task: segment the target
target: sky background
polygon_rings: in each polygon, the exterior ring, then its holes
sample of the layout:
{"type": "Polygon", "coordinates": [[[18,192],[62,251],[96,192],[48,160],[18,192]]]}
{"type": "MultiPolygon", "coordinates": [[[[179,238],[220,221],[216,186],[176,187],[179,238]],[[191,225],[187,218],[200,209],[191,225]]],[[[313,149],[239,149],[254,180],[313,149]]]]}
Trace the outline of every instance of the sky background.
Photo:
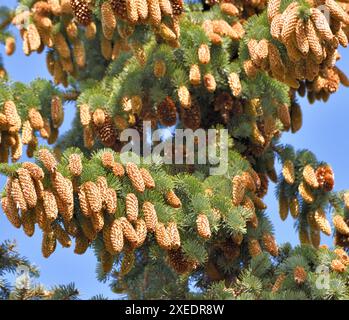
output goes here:
{"type": "MultiPolygon", "coordinates": [[[[310,149],[316,155],[319,160],[325,161],[331,165],[335,173],[335,190],[341,190],[349,188],[349,172],[348,168],[349,144],[348,136],[349,130],[349,89],[341,86],[338,92],[332,95],[327,103],[317,102],[311,106],[306,99],[299,99],[303,113],[303,128],[295,134],[284,133],[281,142],[291,144],[297,149],[310,149]]],[[[102,294],[111,298],[118,297],[111,292],[107,284],[98,282],[95,275],[96,261],[94,253],[90,250],[82,256],[74,255],[73,248],[63,249],[58,245],[53,255],[48,259],[43,258],[41,254],[41,232],[36,232],[32,238],[27,238],[22,229],[18,230],[11,226],[0,208],[0,243],[6,239],[16,239],[20,253],[28,258],[33,263],[38,266],[41,272],[40,282],[48,286],[74,282],[82,294],[82,298],[87,299],[96,294],[102,294]]],[[[45,55],[32,54],[29,58],[24,55],[21,48],[21,40],[15,54],[8,58],[4,53],[4,47],[0,45],[0,53],[3,57],[5,66],[12,80],[16,81],[29,82],[38,77],[45,78],[50,78],[46,68],[45,55]]],[[[291,215],[283,223],[279,217],[277,200],[274,195],[274,185],[270,185],[269,192],[264,201],[268,206],[267,211],[274,225],[276,237],[278,243],[290,242],[294,245],[298,244],[298,236],[294,229],[291,215]]],[[[75,108],[73,104],[67,104],[65,108],[65,122],[59,131],[63,132],[69,129],[75,113],[75,108]]],[[[341,49],[342,59],[336,64],[344,71],[349,69],[349,54],[341,49]]],[[[12,7],[16,4],[16,0],[0,0],[0,6],[4,5],[12,7]]],[[[332,245],[332,238],[322,235],[322,243],[332,245]]],[[[0,175],[0,189],[2,190],[6,179],[0,175]]],[[[279,164],[276,169],[280,172],[279,164]]]]}

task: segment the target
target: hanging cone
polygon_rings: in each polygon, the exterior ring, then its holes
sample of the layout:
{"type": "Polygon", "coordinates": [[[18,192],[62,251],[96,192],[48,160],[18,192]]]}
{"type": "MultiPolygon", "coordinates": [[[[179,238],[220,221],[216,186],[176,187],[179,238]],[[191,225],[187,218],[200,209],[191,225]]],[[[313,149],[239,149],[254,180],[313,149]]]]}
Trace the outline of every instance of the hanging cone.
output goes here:
{"type": "Polygon", "coordinates": [[[257,239],[253,239],[251,237],[248,241],[248,250],[251,257],[255,257],[261,254],[262,252],[262,250],[259,243],[257,239]]]}
{"type": "Polygon", "coordinates": [[[47,258],[55,251],[56,247],[56,238],[53,232],[48,232],[50,233],[43,233],[42,246],[42,254],[44,258],[47,258]]]}
{"type": "Polygon", "coordinates": [[[114,220],[110,227],[109,232],[109,236],[112,253],[111,251],[110,253],[114,254],[118,254],[119,253],[123,250],[124,246],[124,238],[123,229],[121,224],[119,220],[114,220]]]}
{"type": "Polygon", "coordinates": [[[165,126],[172,126],[176,124],[177,118],[177,111],[176,106],[172,99],[168,96],[157,106],[157,115],[161,124],[165,126]]]}
{"type": "Polygon", "coordinates": [[[84,25],[82,26],[87,26],[91,23],[92,19],[92,13],[90,9],[89,8],[87,1],[83,0],[71,0],[70,3],[75,17],[79,24],[84,25]]]}
{"type": "Polygon", "coordinates": [[[155,187],[155,182],[150,173],[147,169],[143,168],[142,168],[139,170],[141,174],[146,188],[149,189],[154,189],[155,187]]]}
{"type": "Polygon", "coordinates": [[[294,280],[297,284],[301,284],[305,282],[307,277],[307,273],[304,268],[300,266],[296,266],[293,272],[294,280]]]}
{"type": "Polygon", "coordinates": [[[59,224],[55,224],[53,227],[53,231],[55,236],[58,241],[62,246],[62,247],[69,248],[71,245],[71,240],[69,235],[59,224]]]}
{"type": "Polygon", "coordinates": [[[52,154],[48,149],[40,149],[38,153],[39,160],[42,162],[46,169],[50,172],[54,172],[56,169],[58,164],[55,158],[52,154]]]}
{"type": "Polygon", "coordinates": [[[138,206],[138,200],[135,194],[132,193],[128,193],[126,197],[126,214],[127,218],[130,222],[134,222],[137,220],[138,216],[139,207],[138,206]]]}
{"type": "Polygon", "coordinates": [[[182,204],[180,200],[176,194],[175,194],[173,190],[170,190],[166,195],[166,200],[169,205],[174,208],[179,208],[183,205],[182,204]]]}
{"type": "Polygon", "coordinates": [[[33,208],[36,206],[37,202],[37,196],[33,180],[30,174],[26,169],[22,168],[21,168],[16,171],[21,188],[23,192],[23,195],[29,208],[33,208]]]}
{"type": "Polygon", "coordinates": [[[282,191],[279,195],[279,214],[282,221],[286,220],[288,215],[289,207],[288,199],[287,198],[282,191]]]}
{"type": "Polygon", "coordinates": [[[303,177],[305,181],[310,187],[314,188],[318,188],[319,186],[315,172],[315,171],[311,165],[306,165],[303,170],[303,177]]]}
{"type": "Polygon", "coordinates": [[[328,165],[323,165],[325,166],[320,166],[316,171],[316,177],[319,184],[319,187],[323,189],[327,192],[331,191],[333,189],[334,185],[334,174],[331,167],[328,165]]]}
{"type": "Polygon", "coordinates": [[[144,217],[148,231],[151,232],[155,231],[158,220],[157,216],[156,211],[153,204],[147,201],[143,203],[142,209],[144,216],[144,217]]]}
{"type": "Polygon", "coordinates": [[[80,176],[82,172],[83,169],[81,157],[79,154],[71,154],[69,157],[68,169],[73,176],[80,176]]]}
{"type": "Polygon", "coordinates": [[[300,211],[300,207],[299,202],[297,197],[295,197],[291,199],[289,204],[290,212],[293,218],[296,219],[299,215],[300,211]]]}
{"type": "Polygon", "coordinates": [[[171,241],[171,249],[177,249],[181,246],[181,242],[178,228],[176,223],[174,222],[169,222],[167,227],[167,231],[170,237],[171,241]]]}
{"type": "Polygon", "coordinates": [[[315,211],[314,218],[319,228],[324,234],[329,235],[331,234],[331,227],[329,221],[327,220],[325,212],[324,213],[323,209],[320,208],[315,211]]]}
{"type": "Polygon", "coordinates": [[[278,247],[276,243],[276,241],[273,235],[272,234],[265,233],[262,237],[264,247],[271,255],[275,257],[278,256],[278,247]]]}
{"type": "Polygon", "coordinates": [[[346,266],[338,259],[334,259],[333,261],[332,259],[331,265],[331,269],[336,272],[341,273],[345,272],[346,268],[346,266]]]}
{"type": "Polygon", "coordinates": [[[197,231],[199,236],[205,239],[209,239],[211,236],[211,232],[209,220],[205,214],[199,214],[196,220],[197,231]]]}
{"type": "Polygon", "coordinates": [[[18,216],[18,211],[14,202],[8,197],[2,197],[1,199],[1,203],[2,209],[10,223],[16,228],[20,228],[21,226],[21,220],[19,214],[18,216]]]}
{"type": "Polygon", "coordinates": [[[167,231],[165,225],[162,223],[158,222],[156,226],[155,233],[156,240],[159,246],[164,249],[167,250],[171,249],[171,240],[170,236],[167,231]]]}
{"type": "Polygon", "coordinates": [[[133,163],[127,163],[126,166],[126,171],[129,178],[130,179],[133,186],[138,192],[143,193],[145,190],[145,186],[144,181],[137,165],[133,163]]]}
{"type": "Polygon", "coordinates": [[[77,254],[81,255],[85,253],[89,246],[89,242],[87,238],[80,232],[76,237],[75,240],[75,244],[74,253],[77,254]]]}
{"type": "Polygon", "coordinates": [[[137,247],[138,247],[142,246],[146,239],[147,235],[147,229],[146,222],[142,219],[138,219],[135,223],[135,230],[138,238],[137,247]]]}
{"type": "Polygon", "coordinates": [[[282,274],[279,275],[276,280],[273,286],[271,291],[273,292],[271,293],[275,293],[279,291],[280,290],[283,283],[286,277],[286,275],[282,273],[282,274]]]}
{"type": "Polygon", "coordinates": [[[293,162],[290,160],[286,160],[283,165],[282,173],[286,182],[289,184],[293,184],[295,179],[294,166],[293,162]]]}
{"type": "Polygon", "coordinates": [[[120,218],[121,227],[125,238],[128,240],[132,247],[136,247],[138,243],[138,237],[136,232],[134,228],[130,222],[124,217],[120,218]]]}
{"type": "Polygon", "coordinates": [[[245,187],[241,176],[236,175],[232,180],[232,200],[234,205],[237,206],[241,203],[244,197],[245,193],[245,187]]]}
{"type": "Polygon", "coordinates": [[[301,183],[298,188],[298,190],[300,194],[306,203],[310,203],[309,204],[314,202],[314,196],[308,186],[302,182],[301,183]]]}

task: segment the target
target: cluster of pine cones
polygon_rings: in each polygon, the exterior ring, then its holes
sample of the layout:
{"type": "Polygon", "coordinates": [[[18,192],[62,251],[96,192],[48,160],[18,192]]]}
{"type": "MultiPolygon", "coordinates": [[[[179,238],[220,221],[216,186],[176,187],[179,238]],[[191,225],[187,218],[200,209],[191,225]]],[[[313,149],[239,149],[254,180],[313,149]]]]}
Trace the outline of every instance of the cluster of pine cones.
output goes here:
{"type": "Polygon", "coordinates": [[[248,46],[250,60],[245,61],[244,68],[247,75],[253,77],[258,69],[269,70],[272,76],[293,88],[299,88],[299,82],[304,80],[313,81],[320,73],[324,78],[329,73],[328,69],[333,67],[339,57],[336,49],[340,45],[346,47],[348,43],[348,39],[342,27],[349,23],[349,16],[334,0],[318,1],[308,1],[307,6],[303,7],[297,2],[292,2],[281,14],[280,10],[281,0],[272,0],[268,2],[267,13],[270,26],[270,30],[271,36],[285,47],[287,55],[283,55],[275,41],[269,41],[265,39],[258,41],[254,39],[250,39],[248,46]],[[325,15],[316,7],[323,4],[330,16],[330,22],[327,21],[325,15]]]}
{"type": "MultiPolygon", "coordinates": [[[[84,27],[86,39],[91,40],[95,39],[97,28],[96,23],[92,13],[93,5],[91,1],[81,0],[44,0],[35,2],[29,11],[20,12],[13,18],[12,23],[20,29],[20,34],[23,41],[23,50],[26,55],[36,52],[40,53],[44,51],[45,47],[55,49],[47,54],[47,67],[54,79],[56,84],[68,85],[67,75],[76,76],[78,69],[84,68],[86,64],[86,58],[85,45],[79,36],[80,28],[84,27]],[[58,28],[59,24],[63,25],[58,28]]],[[[100,6],[100,16],[103,33],[100,44],[102,56],[107,60],[116,59],[121,51],[133,50],[135,56],[141,60],[145,60],[143,48],[135,44],[130,47],[127,41],[128,37],[132,35],[136,24],[149,24],[153,26],[155,32],[170,44],[174,46],[179,46],[178,39],[180,34],[179,19],[184,10],[182,0],[107,0],[100,6]],[[114,41],[116,30],[120,39],[114,41]],[[163,22],[164,18],[170,18],[170,22],[163,22]],[[122,19],[127,24],[117,22],[122,19]]],[[[7,55],[12,55],[16,47],[15,39],[9,36],[5,42],[7,55]]]]}
{"type": "Polygon", "coordinates": [[[29,109],[24,121],[21,120],[21,117],[15,103],[10,100],[4,102],[0,115],[0,163],[8,163],[10,152],[11,152],[12,163],[18,161],[22,155],[23,149],[23,145],[28,145],[27,152],[27,157],[33,157],[34,152],[37,148],[38,144],[38,140],[35,131],[39,132],[41,137],[47,140],[49,144],[54,144],[58,136],[59,132],[58,130],[64,119],[64,113],[61,98],[57,96],[53,96],[51,100],[51,115],[50,119],[44,118],[40,112],[40,110],[34,107],[29,109]]]}
{"type": "MultiPolygon", "coordinates": [[[[347,253],[341,248],[333,249],[333,253],[337,257],[331,261],[331,269],[335,272],[342,273],[346,271],[349,264],[349,257],[347,253]]],[[[308,274],[304,266],[298,265],[293,269],[293,280],[299,285],[305,282],[308,277],[308,274]]],[[[281,289],[284,282],[287,276],[285,273],[281,273],[276,279],[272,288],[273,293],[277,292],[281,289]]],[[[321,246],[320,250],[329,250],[326,245],[321,246]]]]}
{"type": "MultiPolygon", "coordinates": [[[[58,170],[60,164],[48,149],[39,149],[38,154],[38,159],[42,167],[34,163],[24,162],[8,179],[6,185],[6,195],[1,200],[3,210],[9,221],[17,228],[23,227],[24,232],[29,236],[34,235],[36,223],[43,232],[42,251],[44,257],[49,257],[55,250],[57,241],[64,247],[71,247],[71,237],[75,238],[75,254],[83,254],[92,242],[99,236],[103,239],[104,247],[101,254],[101,259],[105,272],[111,271],[115,254],[124,253],[120,274],[124,275],[131,270],[135,256],[135,249],[140,247],[146,240],[148,233],[154,233],[156,241],[160,247],[167,251],[169,264],[178,272],[187,272],[198,266],[197,262],[189,260],[182,251],[179,230],[174,220],[165,224],[159,221],[154,205],[149,201],[143,201],[141,208],[136,194],[142,194],[147,190],[152,190],[157,187],[148,169],[140,168],[135,163],[128,163],[125,167],[115,160],[112,151],[103,151],[100,155],[100,160],[103,167],[109,172],[120,179],[129,179],[134,191],[123,196],[124,211],[119,218],[118,209],[120,198],[115,190],[109,186],[105,176],[99,176],[95,182],[89,181],[79,184],[79,177],[83,174],[84,159],[79,153],[71,153],[68,158],[69,178],[64,177],[58,170]],[[48,177],[52,183],[52,188],[45,188],[44,177],[48,177]],[[142,213],[140,217],[140,208],[142,213]]],[[[196,223],[198,236],[208,240],[211,236],[209,221],[205,214],[198,214],[196,223]]],[[[163,194],[166,204],[175,209],[182,207],[181,201],[172,189],[163,194]]]]}
{"type": "MultiPolygon", "coordinates": [[[[308,225],[310,229],[310,239],[308,231],[300,221],[299,234],[301,243],[311,244],[315,247],[318,247],[320,243],[320,231],[327,235],[331,235],[331,229],[330,222],[327,220],[325,210],[321,207],[314,206],[318,197],[322,197],[333,189],[334,183],[334,175],[330,165],[320,165],[315,169],[311,164],[301,165],[300,164],[294,165],[298,163],[288,159],[283,162],[282,174],[286,184],[280,188],[279,197],[279,213],[282,220],[286,220],[289,211],[294,219],[300,216],[301,207],[298,194],[303,201],[302,208],[309,207],[309,211],[306,216],[308,225]]],[[[337,215],[334,221],[340,222],[341,217],[337,215]]]]}

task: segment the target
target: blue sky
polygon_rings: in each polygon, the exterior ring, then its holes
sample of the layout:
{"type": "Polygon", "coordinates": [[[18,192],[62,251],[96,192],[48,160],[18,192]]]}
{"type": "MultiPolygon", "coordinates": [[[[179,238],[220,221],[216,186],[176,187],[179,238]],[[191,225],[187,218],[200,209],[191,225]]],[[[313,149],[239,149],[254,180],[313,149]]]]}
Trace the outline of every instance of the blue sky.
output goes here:
{"type": "MultiPolygon", "coordinates": [[[[307,148],[314,152],[318,158],[331,164],[335,173],[335,189],[340,190],[348,188],[349,182],[348,158],[349,154],[348,126],[349,118],[349,88],[341,87],[338,92],[332,95],[328,103],[317,102],[310,106],[306,99],[299,100],[303,111],[303,128],[295,134],[287,133],[283,135],[282,142],[292,144],[297,149],[307,148]]],[[[88,298],[98,293],[115,298],[107,285],[97,281],[95,275],[96,260],[92,251],[88,251],[84,256],[78,256],[73,253],[73,249],[63,249],[58,245],[54,254],[48,259],[41,257],[41,232],[36,232],[32,239],[25,236],[22,230],[17,230],[10,225],[4,215],[0,211],[0,242],[6,239],[16,239],[20,253],[27,257],[40,268],[41,272],[40,282],[48,286],[62,283],[75,282],[81,293],[83,298],[88,298]]],[[[4,59],[5,66],[12,79],[18,81],[29,82],[38,77],[49,77],[46,68],[44,55],[33,54],[28,58],[22,53],[20,41],[16,53],[11,57],[4,56],[4,47],[0,45],[0,52],[4,59]]],[[[290,216],[284,223],[279,219],[277,202],[274,195],[274,186],[272,186],[265,200],[268,206],[267,211],[274,224],[278,243],[289,241],[293,244],[298,244],[298,237],[293,228],[293,221],[290,216]]],[[[62,133],[69,128],[75,112],[74,106],[70,103],[65,109],[65,121],[61,129],[62,133]]],[[[337,65],[343,70],[349,70],[349,55],[345,55],[345,49],[341,51],[343,57],[337,65]]],[[[17,2],[13,0],[0,0],[0,5],[12,6],[17,2]]],[[[333,239],[322,236],[322,243],[331,244],[333,239]]],[[[4,185],[5,181],[4,177],[0,177],[0,190],[4,185]]]]}

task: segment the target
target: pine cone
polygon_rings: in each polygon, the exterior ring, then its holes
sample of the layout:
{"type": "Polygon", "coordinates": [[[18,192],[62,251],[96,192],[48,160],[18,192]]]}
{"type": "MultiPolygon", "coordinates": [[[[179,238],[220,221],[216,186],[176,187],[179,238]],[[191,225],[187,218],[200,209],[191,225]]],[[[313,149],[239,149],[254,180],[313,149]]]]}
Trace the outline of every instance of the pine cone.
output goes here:
{"type": "Polygon", "coordinates": [[[288,131],[291,126],[291,119],[289,109],[287,104],[280,104],[278,108],[278,116],[284,127],[284,130],[288,131]]]}
{"type": "Polygon", "coordinates": [[[128,193],[126,197],[126,214],[127,218],[130,222],[134,222],[137,220],[138,216],[139,207],[138,206],[138,200],[135,194],[132,193],[128,193]]]}
{"type": "Polygon", "coordinates": [[[275,293],[279,291],[286,277],[287,276],[283,273],[279,275],[276,280],[273,286],[271,291],[273,292],[271,293],[275,293]]]}
{"type": "Polygon", "coordinates": [[[314,202],[314,196],[308,186],[303,182],[301,182],[298,188],[298,190],[300,194],[306,203],[310,203],[309,204],[314,202]]]}
{"type": "Polygon", "coordinates": [[[159,246],[164,249],[167,250],[171,249],[171,240],[170,236],[167,231],[165,225],[162,223],[158,222],[156,226],[155,233],[156,240],[159,246]]]}
{"type": "Polygon", "coordinates": [[[107,213],[112,215],[115,214],[115,213],[117,209],[117,194],[115,190],[110,188],[107,189],[106,198],[106,209],[107,213]]]}
{"type": "Polygon", "coordinates": [[[74,176],[80,176],[83,170],[81,156],[78,154],[71,154],[69,157],[69,161],[68,166],[70,173],[74,176]]]}
{"type": "Polygon", "coordinates": [[[136,232],[134,228],[130,222],[124,217],[123,217],[119,219],[121,220],[120,221],[122,228],[123,233],[126,239],[128,240],[132,247],[137,247],[138,243],[138,237],[136,232]]]}
{"type": "Polygon", "coordinates": [[[19,215],[18,216],[18,211],[15,204],[10,198],[9,196],[7,197],[5,197],[1,198],[1,201],[2,209],[10,223],[16,228],[20,228],[22,223],[21,224],[21,219],[19,215]]]}
{"type": "Polygon", "coordinates": [[[292,133],[294,133],[298,131],[302,126],[302,112],[300,107],[299,104],[296,103],[292,103],[291,106],[291,113],[290,111],[291,119],[291,129],[292,133]]]}
{"type": "Polygon", "coordinates": [[[300,207],[299,202],[297,197],[295,197],[291,199],[289,205],[290,212],[293,218],[296,219],[299,215],[300,211],[300,207]]]}
{"type": "Polygon", "coordinates": [[[104,218],[103,212],[101,211],[97,212],[92,212],[91,216],[91,220],[94,231],[97,237],[97,233],[103,229],[105,223],[104,218]]]}
{"type": "Polygon", "coordinates": [[[296,266],[293,272],[294,280],[298,285],[303,283],[305,282],[307,277],[307,273],[304,268],[300,266],[296,266]]]}
{"type": "Polygon", "coordinates": [[[237,206],[242,202],[245,194],[245,186],[241,177],[241,176],[236,175],[232,180],[232,200],[234,205],[237,206]]]}
{"type": "Polygon", "coordinates": [[[172,99],[168,96],[157,106],[157,115],[161,124],[165,126],[172,126],[176,124],[177,118],[177,111],[176,106],[172,99]]]}
{"type": "Polygon", "coordinates": [[[109,147],[115,146],[114,145],[117,140],[117,135],[114,124],[112,120],[109,116],[110,115],[106,115],[105,121],[103,125],[101,127],[95,128],[99,138],[104,146],[109,147]]]}
{"type": "Polygon", "coordinates": [[[112,270],[114,262],[114,258],[108,251],[104,250],[103,249],[100,253],[99,258],[100,256],[101,265],[104,273],[108,273],[112,270]]]}
{"type": "Polygon", "coordinates": [[[114,158],[114,154],[112,152],[108,151],[104,151],[101,155],[101,157],[102,165],[106,168],[112,168],[115,162],[114,158]]]}
{"type": "Polygon", "coordinates": [[[207,91],[211,93],[215,91],[217,86],[215,78],[211,73],[207,73],[206,75],[205,73],[203,80],[204,80],[204,84],[207,90],[207,91]]]}
{"type": "Polygon", "coordinates": [[[333,219],[332,219],[334,227],[335,227],[336,231],[344,235],[349,235],[349,228],[344,219],[341,215],[337,214],[335,215],[334,215],[333,219]]]}
{"type": "Polygon", "coordinates": [[[147,0],[148,6],[148,11],[150,23],[153,25],[159,25],[161,21],[161,11],[160,7],[159,0],[147,0]]]}
{"type": "Polygon", "coordinates": [[[196,221],[197,231],[199,236],[205,239],[209,239],[211,236],[211,232],[209,220],[205,214],[199,214],[197,217],[196,221]]]}
{"type": "Polygon", "coordinates": [[[93,213],[94,213],[98,214],[102,209],[102,198],[100,194],[99,190],[96,184],[90,181],[84,184],[84,189],[88,203],[93,213]]]}
{"type": "Polygon", "coordinates": [[[275,240],[274,236],[272,234],[264,233],[262,237],[264,247],[271,255],[275,257],[278,256],[278,247],[275,240]]]}
{"type": "Polygon", "coordinates": [[[189,109],[187,109],[181,108],[180,118],[185,128],[191,129],[194,131],[200,128],[201,122],[201,110],[199,105],[195,102],[193,102],[193,103],[189,109]]]}
{"type": "Polygon", "coordinates": [[[89,106],[87,104],[83,104],[79,106],[80,116],[80,121],[83,126],[87,126],[91,123],[91,119],[92,120],[89,106]]]}
{"type": "Polygon", "coordinates": [[[142,219],[138,219],[135,223],[135,230],[138,238],[137,247],[140,247],[145,242],[147,235],[147,229],[146,222],[142,219]]]}
{"type": "Polygon", "coordinates": [[[123,177],[125,175],[125,171],[124,167],[120,164],[118,163],[114,163],[112,167],[113,174],[118,177],[123,177]]]}
{"type": "Polygon", "coordinates": [[[28,208],[33,208],[36,206],[37,202],[37,196],[33,180],[30,175],[29,171],[23,168],[21,168],[17,170],[18,179],[23,193],[24,198],[28,206],[28,208]]]}
{"type": "Polygon", "coordinates": [[[255,257],[262,253],[262,250],[259,243],[257,239],[254,239],[250,238],[248,242],[248,250],[251,257],[255,257]]]}
{"type": "Polygon", "coordinates": [[[318,184],[317,178],[315,172],[315,171],[311,165],[306,165],[303,170],[303,177],[305,181],[310,187],[315,188],[315,189],[319,187],[319,182],[318,184]]]}
{"type": "Polygon", "coordinates": [[[281,0],[270,0],[269,2],[268,0],[267,11],[267,12],[269,23],[271,23],[274,18],[280,11],[281,0]]]}
{"type": "Polygon", "coordinates": [[[14,179],[10,179],[8,180],[6,190],[7,188],[7,193],[9,201],[13,202],[16,208],[20,209],[23,213],[28,211],[28,205],[19,181],[20,180],[16,178],[14,179]]]}
{"type": "Polygon", "coordinates": [[[178,92],[178,97],[181,107],[185,109],[189,109],[191,106],[191,97],[190,93],[187,88],[187,87],[183,85],[179,87],[178,92]]]}
{"type": "Polygon", "coordinates": [[[14,38],[12,37],[7,37],[5,41],[5,49],[6,55],[11,56],[15,51],[16,47],[16,43],[14,38]]]}
{"type": "Polygon", "coordinates": [[[237,97],[241,94],[242,90],[242,88],[239,76],[237,73],[230,73],[228,77],[228,83],[230,88],[233,95],[233,96],[237,97]]]}
{"type": "Polygon", "coordinates": [[[70,0],[70,2],[74,15],[77,20],[81,25],[85,26],[89,25],[92,21],[92,13],[90,9],[89,8],[88,3],[84,0],[70,0]]]}
{"type": "Polygon", "coordinates": [[[331,234],[331,227],[329,221],[327,220],[325,212],[320,208],[315,211],[314,218],[318,226],[318,227],[324,234],[329,235],[331,234]]]}
{"type": "Polygon", "coordinates": [[[43,233],[42,246],[42,253],[44,258],[47,258],[55,251],[56,247],[56,238],[54,232],[51,232],[47,233],[43,233]]]}
{"type": "Polygon", "coordinates": [[[162,60],[155,60],[154,64],[154,68],[153,70],[155,77],[160,78],[164,77],[164,76],[166,73],[166,65],[164,61],[162,60]]]}
{"type": "Polygon", "coordinates": [[[88,149],[92,149],[93,146],[95,142],[92,128],[90,126],[86,126],[83,128],[83,132],[84,146],[88,149]]]}
{"type": "Polygon", "coordinates": [[[333,261],[332,259],[331,265],[331,269],[336,272],[341,273],[345,272],[346,268],[344,264],[338,259],[334,259],[333,261]]]}
{"type": "Polygon", "coordinates": [[[54,172],[56,169],[58,164],[55,158],[52,154],[48,149],[40,149],[38,153],[39,160],[42,162],[46,169],[50,172],[54,172]]]}
{"type": "Polygon", "coordinates": [[[152,177],[150,173],[147,169],[143,168],[142,168],[139,170],[142,176],[145,186],[147,189],[151,189],[155,188],[155,182],[152,177]]]}
{"type": "Polygon", "coordinates": [[[145,185],[141,174],[139,170],[137,165],[133,163],[127,163],[126,166],[126,171],[129,178],[130,179],[133,186],[138,192],[143,193],[145,190],[145,185]]]}
{"type": "Polygon", "coordinates": [[[279,214],[282,221],[286,220],[288,215],[289,207],[288,199],[287,198],[282,191],[279,195],[279,214]]]}
{"type": "Polygon", "coordinates": [[[292,161],[290,160],[286,160],[283,165],[282,173],[286,182],[289,184],[293,184],[295,180],[294,165],[292,161]]]}
{"type": "Polygon", "coordinates": [[[124,238],[123,229],[121,224],[119,220],[114,220],[110,227],[109,232],[109,239],[111,246],[111,250],[112,250],[111,254],[117,254],[121,252],[124,246],[124,238]]]}
{"type": "Polygon", "coordinates": [[[31,126],[34,130],[39,130],[43,128],[44,126],[44,122],[42,117],[40,113],[37,109],[33,108],[32,107],[29,111],[28,116],[31,126]]]}
{"type": "Polygon", "coordinates": [[[171,240],[171,249],[177,249],[181,246],[181,242],[178,228],[176,223],[174,222],[169,222],[167,227],[167,231],[171,240]]]}
{"type": "Polygon", "coordinates": [[[84,233],[80,233],[76,236],[75,243],[74,253],[77,254],[81,255],[85,253],[89,246],[89,242],[87,238],[82,234],[84,233]]]}
{"type": "Polygon", "coordinates": [[[196,64],[192,64],[190,68],[189,77],[190,83],[195,86],[199,85],[201,82],[201,74],[199,66],[196,64]]]}
{"type": "Polygon", "coordinates": [[[153,204],[147,201],[143,203],[142,209],[147,228],[148,231],[151,232],[155,231],[158,220],[157,216],[156,211],[153,204]]]}
{"type": "Polygon", "coordinates": [[[56,224],[53,226],[53,230],[54,234],[58,241],[63,247],[68,248],[71,246],[71,240],[68,233],[58,224],[56,224]]]}
{"type": "Polygon", "coordinates": [[[198,58],[200,63],[203,64],[208,64],[210,61],[210,49],[207,44],[201,44],[198,50],[198,58]]]}
{"type": "Polygon", "coordinates": [[[319,184],[319,187],[327,192],[331,191],[333,189],[334,185],[334,175],[332,170],[330,166],[326,165],[324,166],[320,166],[315,172],[317,180],[319,184]]]}
{"type": "Polygon", "coordinates": [[[122,19],[127,19],[127,11],[126,0],[111,0],[110,2],[113,10],[116,15],[122,19]]]}
{"type": "Polygon", "coordinates": [[[29,162],[25,162],[22,164],[22,168],[27,170],[31,176],[34,180],[42,180],[44,177],[44,173],[42,169],[37,165],[34,163],[29,162]]]}
{"type": "Polygon", "coordinates": [[[43,194],[43,205],[45,212],[46,217],[50,223],[57,219],[58,213],[58,209],[56,199],[54,195],[51,191],[44,191],[43,194]]]}
{"type": "Polygon", "coordinates": [[[135,253],[132,251],[127,251],[129,252],[125,252],[121,264],[119,276],[124,276],[126,275],[131,271],[134,266],[136,257],[135,258],[135,253]]]}
{"type": "Polygon", "coordinates": [[[60,172],[56,171],[52,176],[52,184],[57,193],[59,197],[65,205],[72,205],[74,202],[73,190],[72,183],[69,179],[65,178],[60,172]]]}
{"type": "Polygon", "coordinates": [[[180,200],[176,194],[175,194],[173,190],[170,190],[166,195],[166,200],[169,205],[174,208],[179,208],[183,205],[182,204],[180,200]]]}

